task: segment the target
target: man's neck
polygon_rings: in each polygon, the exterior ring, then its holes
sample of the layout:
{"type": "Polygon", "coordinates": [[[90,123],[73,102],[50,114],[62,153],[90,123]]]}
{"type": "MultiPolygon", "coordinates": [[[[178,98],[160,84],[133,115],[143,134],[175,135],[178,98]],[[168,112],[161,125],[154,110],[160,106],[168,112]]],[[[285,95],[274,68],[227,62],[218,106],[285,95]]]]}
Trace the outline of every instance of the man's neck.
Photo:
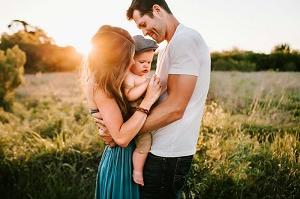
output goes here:
{"type": "Polygon", "coordinates": [[[169,43],[173,36],[179,24],[180,24],[178,20],[172,15],[168,15],[167,24],[166,39],[167,42],[169,43]]]}

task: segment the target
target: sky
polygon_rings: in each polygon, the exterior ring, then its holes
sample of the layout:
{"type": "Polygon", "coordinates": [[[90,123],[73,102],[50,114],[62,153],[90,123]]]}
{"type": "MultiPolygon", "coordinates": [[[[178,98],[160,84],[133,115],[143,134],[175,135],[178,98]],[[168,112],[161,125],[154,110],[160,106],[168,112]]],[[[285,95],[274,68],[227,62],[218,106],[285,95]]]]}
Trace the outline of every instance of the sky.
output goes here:
{"type": "MultiPolygon", "coordinates": [[[[181,0],[166,0],[175,17],[182,23],[200,32],[209,47],[211,51],[216,51],[229,50],[235,47],[245,50],[249,50],[268,53],[276,45],[280,43],[287,43],[291,45],[292,49],[300,49],[300,0],[181,0]]],[[[73,45],[79,52],[86,53],[90,46],[90,39],[101,25],[108,24],[121,27],[126,29],[133,35],[143,33],[137,29],[133,21],[127,21],[125,13],[132,0],[0,0],[0,33],[4,32],[8,32],[7,25],[14,19],[24,20],[30,24],[41,28],[47,32],[49,36],[53,38],[58,45],[73,45]]]]}

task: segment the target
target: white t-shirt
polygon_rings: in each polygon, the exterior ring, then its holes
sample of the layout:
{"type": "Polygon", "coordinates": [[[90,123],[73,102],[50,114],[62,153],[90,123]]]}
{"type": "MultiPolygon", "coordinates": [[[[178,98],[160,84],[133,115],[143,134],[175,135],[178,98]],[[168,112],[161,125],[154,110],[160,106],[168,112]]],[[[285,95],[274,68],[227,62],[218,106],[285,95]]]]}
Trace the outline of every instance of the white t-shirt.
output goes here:
{"type": "Polygon", "coordinates": [[[181,119],[174,122],[151,133],[153,138],[151,150],[151,153],[158,156],[167,157],[177,157],[191,155],[195,154],[198,137],[206,99],[209,87],[211,64],[209,51],[207,46],[200,34],[194,30],[180,24],[177,28],[171,40],[166,47],[166,48],[161,51],[158,56],[156,73],[160,78],[163,88],[163,92],[158,101],[162,101],[168,96],[166,88],[168,78],[168,74],[180,74],[197,76],[197,82],[192,96],[181,119]]]}

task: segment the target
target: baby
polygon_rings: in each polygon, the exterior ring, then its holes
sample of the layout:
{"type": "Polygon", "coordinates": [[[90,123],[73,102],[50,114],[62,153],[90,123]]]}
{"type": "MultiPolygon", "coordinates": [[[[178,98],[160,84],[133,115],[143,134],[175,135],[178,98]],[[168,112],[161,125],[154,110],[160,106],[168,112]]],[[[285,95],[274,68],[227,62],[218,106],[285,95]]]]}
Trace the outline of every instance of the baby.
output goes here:
{"type": "MultiPolygon", "coordinates": [[[[126,97],[133,107],[137,107],[145,92],[146,92],[149,81],[149,73],[151,69],[151,64],[154,56],[154,52],[158,47],[155,41],[149,39],[145,39],[142,35],[137,35],[133,37],[135,44],[135,52],[134,59],[135,63],[131,67],[129,73],[127,74],[123,83],[123,90],[126,97]]],[[[142,134],[138,134],[135,139],[136,144],[136,148],[133,153],[133,178],[134,182],[143,186],[144,185],[143,178],[143,170],[144,164],[146,160],[148,152],[150,151],[152,139],[151,137],[151,133],[144,133],[142,134]]]]}

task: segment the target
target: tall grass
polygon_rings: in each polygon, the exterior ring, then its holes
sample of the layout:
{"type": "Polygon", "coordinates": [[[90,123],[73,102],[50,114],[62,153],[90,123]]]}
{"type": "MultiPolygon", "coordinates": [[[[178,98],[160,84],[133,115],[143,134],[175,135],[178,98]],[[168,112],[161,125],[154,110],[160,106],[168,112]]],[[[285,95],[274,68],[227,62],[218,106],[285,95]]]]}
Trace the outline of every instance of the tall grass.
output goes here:
{"type": "MultiPolygon", "coordinates": [[[[183,196],[189,198],[299,198],[300,194],[300,98],[300,73],[279,73],[269,72],[249,73],[227,72],[213,72],[211,86],[198,142],[197,151],[183,196]]],[[[0,111],[0,198],[93,198],[96,172],[104,145],[98,136],[96,126],[88,113],[81,93],[77,75],[73,73],[57,73],[51,74],[28,75],[24,86],[18,89],[17,97],[11,113],[0,111]]]]}
{"type": "Polygon", "coordinates": [[[1,198],[93,198],[94,180],[103,145],[97,134],[97,130],[86,109],[83,104],[76,104],[66,103],[54,98],[40,99],[21,98],[15,104],[13,113],[7,113],[0,109],[0,130],[1,134],[0,139],[1,156],[0,169],[1,173],[0,177],[1,183],[1,198]]]}

